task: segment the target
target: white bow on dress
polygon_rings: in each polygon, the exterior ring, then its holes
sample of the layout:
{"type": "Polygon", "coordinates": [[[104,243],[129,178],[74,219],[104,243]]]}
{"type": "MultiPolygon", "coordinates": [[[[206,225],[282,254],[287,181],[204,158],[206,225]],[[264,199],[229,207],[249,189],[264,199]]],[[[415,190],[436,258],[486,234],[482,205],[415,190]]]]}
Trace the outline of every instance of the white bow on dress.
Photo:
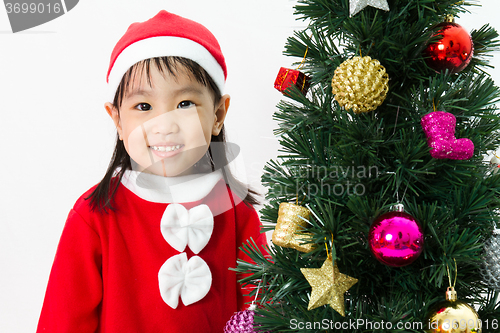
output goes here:
{"type": "Polygon", "coordinates": [[[162,298],[166,304],[173,308],[177,308],[180,296],[184,305],[189,305],[198,301],[205,297],[211,287],[212,277],[210,270],[206,262],[198,256],[194,256],[187,260],[187,254],[183,252],[168,259],[162,266],[158,274],[160,293],[162,298]]]}
{"type": "Polygon", "coordinates": [[[198,254],[208,243],[212,234],[214,225],[214,218],[208,206],[204,204],[194,207],[188,210],[181,204],[172,203],[167,206],[161,220],[161,232],[166,241],[176,250],[180,252],[184,251],[187,244],[194,254],[198,254]]]}

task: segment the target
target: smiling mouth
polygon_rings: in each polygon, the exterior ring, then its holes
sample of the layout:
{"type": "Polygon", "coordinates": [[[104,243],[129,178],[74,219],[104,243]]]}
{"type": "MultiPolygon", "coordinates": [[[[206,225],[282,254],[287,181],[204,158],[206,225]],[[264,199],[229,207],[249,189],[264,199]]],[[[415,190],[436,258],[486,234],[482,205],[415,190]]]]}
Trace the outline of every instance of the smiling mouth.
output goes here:
{"type": "Polygon", "coordinates": [[[150,148],[156,151],[161,152],[168,152],[175,151],[183,147],[183,145],[176,145],[174,146],[150,146],[150,148]]]}

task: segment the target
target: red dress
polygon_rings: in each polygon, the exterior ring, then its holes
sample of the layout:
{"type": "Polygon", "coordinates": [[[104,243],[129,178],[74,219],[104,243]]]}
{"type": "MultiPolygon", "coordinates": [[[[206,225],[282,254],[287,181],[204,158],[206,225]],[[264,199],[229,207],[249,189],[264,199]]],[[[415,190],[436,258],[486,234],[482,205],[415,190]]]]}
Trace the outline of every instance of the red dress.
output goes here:
{"type": "Polygon", "coordinates": [[[244,308],[245,299],[235,273],[228,268],[236,266],[236,258],[250,259],[238,249],[250,236],[261,249],[266,242],[265,235],[260,233],[260,223],[257,213],[234,195],[221,177],[220,171],[202,176],[196,175],[167,178],[127,171],[115,195],[114,210],[103,214],[91,210],[87,198],[93,188],[80,197],[70,212],[60,240],[48,284],[37,332],[99,333],[220,332],[233,313],[244,308]]]}

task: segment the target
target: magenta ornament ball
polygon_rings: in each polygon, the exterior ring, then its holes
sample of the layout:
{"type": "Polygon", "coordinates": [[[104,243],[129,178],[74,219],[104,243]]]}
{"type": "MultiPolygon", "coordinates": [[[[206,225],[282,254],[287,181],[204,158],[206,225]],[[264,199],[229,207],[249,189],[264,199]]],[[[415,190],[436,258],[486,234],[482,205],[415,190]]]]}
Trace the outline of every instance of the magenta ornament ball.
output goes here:
{"type": "Polygon", "coordinates": [[[414,217],[407,213],[394,211],[382,215],[375,220],[370,229],[368,239],[370,250],[378,261],[389,266],[396,267],[406,266],[416,260],[423,250],[424,240],[424,236],[420,224],[416,221],[414,217]]]}

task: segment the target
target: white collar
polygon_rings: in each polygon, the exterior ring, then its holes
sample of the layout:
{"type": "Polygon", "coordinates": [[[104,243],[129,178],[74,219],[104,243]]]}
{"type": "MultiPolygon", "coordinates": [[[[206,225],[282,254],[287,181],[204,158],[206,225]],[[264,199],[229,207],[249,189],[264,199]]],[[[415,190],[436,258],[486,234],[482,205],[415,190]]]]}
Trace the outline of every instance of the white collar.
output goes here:
{"type": "Polygon", "coordinates": [[[222,177],[222,172],[220,169],[210,173],[171,177],[166,177],[133,170],[126,170],[121,181],[124,186],[132,192],[141,198],[148,201],[162,203],[184,203],[197,201],[202,199],[210,193],[214,187],[222,177]]]}

